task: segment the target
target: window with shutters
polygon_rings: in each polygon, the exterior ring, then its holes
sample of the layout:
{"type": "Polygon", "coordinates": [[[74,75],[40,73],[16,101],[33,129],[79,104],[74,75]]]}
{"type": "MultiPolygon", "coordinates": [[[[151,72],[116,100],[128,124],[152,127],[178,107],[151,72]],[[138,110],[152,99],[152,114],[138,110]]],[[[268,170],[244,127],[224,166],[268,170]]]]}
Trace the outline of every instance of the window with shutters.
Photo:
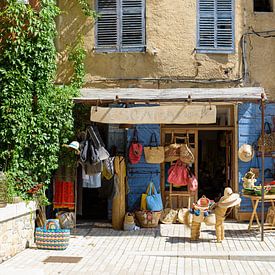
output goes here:
{"type": "Polygon", "coordinates": [[[234,0],[197,0],[198,9],[197,24],[197,51],[204,53],[234,53],[234,0]]]}
{"type": "Polygon", "coordinates": [[[145,50],[145,0],[97,0],[97,11],[99,14],[96,24],[96,50],[103,52],[141,52],[145,50]]]}

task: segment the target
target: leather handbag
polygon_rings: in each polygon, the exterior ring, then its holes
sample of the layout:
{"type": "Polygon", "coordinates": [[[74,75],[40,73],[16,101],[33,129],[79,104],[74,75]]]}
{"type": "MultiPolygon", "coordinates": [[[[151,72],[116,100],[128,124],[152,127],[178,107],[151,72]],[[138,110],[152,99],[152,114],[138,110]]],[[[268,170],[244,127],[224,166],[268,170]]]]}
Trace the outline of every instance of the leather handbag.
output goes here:
{"type": "Polygon", "coordinates": [[[164,147],[162,146],[157,146],[157,138],[155,133],[152,133],[150,141],[150,146],[148,147],[144,147],[144,153],[146,162],[149,163],[158,164],[164,162],[164,147]]]}
{"type": "MultiPolygon", "coordinates": [[[[264,124],[264,131],[265,129],[264,138],[264,151],[267,153],[271,153],[269,152],[275,151],[275,132],[273,132],[271,131],[271,127],[270,123],[266,122],[264,124]]],[[[258,145],[259,151],[262,151],[262,136],[260,136],[258,140],[258,145]]]]}
{"type": "Polygon", "coordinates": [[[164,147],[165,161],[166,162],[172,162],[179,159],[180,157],[180,150],[181,144],[177,144],[174,138],[174,133],[172,133],[171,138],[171,144],[168,145],[164,147]]]}
{"type": "Polygon", "coordinates": [[[143,148],[142,144],[138,143],[138,134],[136,129],[135,128],[133,137],[131,143],[131,144],[129,148],[129,160],[131,164],[136,164],[140,161],[142,154],[143,148]]]}
{"type": "Polygon", "coordinates": [[[171,184],[179,186],[184,186],[188,185],[189,182],[188,177],[188,171],[185,164],[180,160],[179,160],[175,163],[177,164],[172,165],[168,171],[168,176],[167,181],[171,184]]]}
{"type": "Polygon", "coordinates": [[[156,192],[155,186],[154,185],[152,181],[149,185],[149,190],[148,194],[146,198],[147,208],[147,210],[154,211],[161,211],[163,209],[163,205],[162,201],[161,194],[156,192]]]}

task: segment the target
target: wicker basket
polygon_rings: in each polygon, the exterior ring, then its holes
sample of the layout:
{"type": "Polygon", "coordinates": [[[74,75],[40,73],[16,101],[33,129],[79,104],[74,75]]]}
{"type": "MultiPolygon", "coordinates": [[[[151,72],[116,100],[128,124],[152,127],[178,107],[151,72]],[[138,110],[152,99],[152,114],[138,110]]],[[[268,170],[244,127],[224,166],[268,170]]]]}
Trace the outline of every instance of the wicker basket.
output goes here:
{"type": "Polygon", "coordinates": [[[148,211],[145,210],[141,211],[136,211],[135,214],[138,222],[141,227],[149,228],[156,227],[157,227],[160,219],[161,213],[161,211],[148,211]]]}
{"type": "Polygon", "coordinates": [[[38,227],[35,232],[35,241],[38,249],[57,250],[64,250],[68,247],[69,243],[70,235],[70,230],[68,229],[64,229],[48,230],[38,227]]]}

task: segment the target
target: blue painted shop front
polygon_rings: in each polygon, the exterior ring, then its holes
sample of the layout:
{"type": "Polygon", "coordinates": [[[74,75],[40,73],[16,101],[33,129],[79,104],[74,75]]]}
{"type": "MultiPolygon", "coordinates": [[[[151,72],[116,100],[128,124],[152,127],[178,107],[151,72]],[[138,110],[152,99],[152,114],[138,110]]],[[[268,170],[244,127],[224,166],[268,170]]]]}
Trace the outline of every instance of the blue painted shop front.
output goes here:
{"type": "MultiPolygon", "coordinates": [[[[137,164],[130,164],[128,160],[127,161],[128,193],[126,194],[127,198],[126,202],[128,211],[133,211],[139,209],[141,196],[145,191],[150,181],[153,181],[158,193],[160,192],[161,178],[161,166],[158,164],[147,164],[143,154],[139,163],[137,164]]],[[[256,144],[261,132],[261,110],[259,104],[251,103],[244,103],[238,105],[238,149],[243,143],[252,144],[256,144]]],[[[160,125],[149,124],[135,125],[138,132],[139,141],[143,146],[149,146],[152,133],[156,134],[158,146],[161,142],[160,133],[161,132],[160,125]]],[[[241,192],[242,188],[242,178],[249,169],[251,167],[259,167],[261,172],[261,157],[255,154],[251,162],[243,162],[238,159],[238,171],[234,171],[238,174],[238,190],[234,190],[241,192]]],[[[272,119],[275,115],[275,104],[267,104],[265,110],[265,121],[270,122],[275,131],[275,125],[272,125],[272,119]]],[[[243,198],[239,212],[251,212],[252,210],[251,202],[248,198],[243,198]]],[[[126,139],[125,145],[126,149],[126,159],[128,154],[128,150],[133,136],[134,128],[127,130],[125,139],[126,139]]],[[[265,169],[273,169],[272,156],[265,156],[265,169]]],[[[257,183],[260,184],[261,180],[261,173],[257,183]]],[[[119,137],[122,138],[123,134],[119,137]]]]}
{"type": "MultiPolygon", "coordinates": [[[[261,109],[259,104],[251,103],[245,103],[239,105],[238,112],[238,123],[239,121],[238,130],[238,148],[243,144],[257,144],[257,141],[261,133],[261,109]]],[[[238,162],[239,172],[238,170],[239,187],[239,191],[241,191],[243,187],[242,184],[242,179],[246,172],[252,167],[260,168],[260,174],[256,184],[261,184],[261,175],[262,171],[261,164],[261,157],[257,152],[251,162],[243,162],[239,160],[238,162]]],[[[270,122],[273,132],[275,129],[275,125],[272,124],[275,116],[275,103],[270,103],[265,106],[265,122],[270,122]]],[[[241,203],[240,212],[251,212],[252,208],[250,199],[246,198],[243,198],[241,203]]],[[[267,155],[265,158],[265,171],[274,169],[271,155],[267,155]]],[[[262,205],[257,209],[259,210],[262,205]]],[[[268,181],[269,179],[265,179],[268,181]]]]}

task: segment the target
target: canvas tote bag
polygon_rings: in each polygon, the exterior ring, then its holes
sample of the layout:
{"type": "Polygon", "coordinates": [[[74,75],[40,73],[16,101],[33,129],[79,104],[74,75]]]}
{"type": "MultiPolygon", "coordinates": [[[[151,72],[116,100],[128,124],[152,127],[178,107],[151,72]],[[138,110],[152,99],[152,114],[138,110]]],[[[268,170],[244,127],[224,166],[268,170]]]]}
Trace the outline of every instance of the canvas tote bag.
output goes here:
{"type": "Polygon", "coordinates": [[[155,133],[152,133],[150,141],[150,146],[148,147],[144,147],[144,153],[146,162],[149,163],[158,164],[164,162],[164,147],[162,146],[157,146],[157,138],[155,133]]]}

